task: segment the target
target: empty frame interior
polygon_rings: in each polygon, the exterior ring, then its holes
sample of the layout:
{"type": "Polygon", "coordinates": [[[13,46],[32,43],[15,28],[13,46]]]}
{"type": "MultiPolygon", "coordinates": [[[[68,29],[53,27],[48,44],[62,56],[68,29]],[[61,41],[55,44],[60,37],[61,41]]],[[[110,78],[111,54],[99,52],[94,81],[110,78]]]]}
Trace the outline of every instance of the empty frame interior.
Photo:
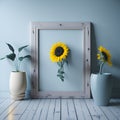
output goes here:
{"type": "Polygon", "coordinates": [[[80,98],[89,98],[90,96],[90,88],[89,84],[90,80],[90,23],[79,23],[81,22],[75,23],[57,23],[53,22],[48,23],[34,22],[31,24],[32,28],[31,32],[32,36],[31,38],[32,52],[32,97],[37,98],[55,98],[60,97],[67,98],[71,97],[80,98]],[[50,57],[50,50],[53,44],[57,43],[55,42],[62,42],[66,44],[69,48],[70,49],[70,53],[68,57],[68,64],[64,64],[64,73],[65,71],[64,78],[64,82],[60,80],[57,76],[57,71],[59,67],[56,63],[51,62],[50,57]]]}

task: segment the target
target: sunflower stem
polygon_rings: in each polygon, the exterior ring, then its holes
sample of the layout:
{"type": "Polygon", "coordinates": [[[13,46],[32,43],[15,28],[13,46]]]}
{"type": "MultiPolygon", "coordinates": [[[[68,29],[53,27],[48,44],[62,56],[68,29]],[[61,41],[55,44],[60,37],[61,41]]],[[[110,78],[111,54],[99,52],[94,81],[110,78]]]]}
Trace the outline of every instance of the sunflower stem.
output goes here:
{"type": "Polygon", "coordinates": [[[64,79],[64,61],[60,62],[59,62],[58,66],[60,67],[58,70],[58,74],[57,75],[61,80],[63,83],[64,79]]]}
{"type": "Polygon", "coordinates": [[[102,74],[104,62],[103,61],[100,65],[99,75],[100,74],[102,74]]]}

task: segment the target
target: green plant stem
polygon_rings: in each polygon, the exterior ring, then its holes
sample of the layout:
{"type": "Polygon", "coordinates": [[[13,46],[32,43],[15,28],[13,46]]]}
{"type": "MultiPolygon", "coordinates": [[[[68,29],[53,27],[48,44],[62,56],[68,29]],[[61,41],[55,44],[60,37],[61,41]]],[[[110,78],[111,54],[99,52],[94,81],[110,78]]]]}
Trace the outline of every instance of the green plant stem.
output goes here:
{"type": "Polygon", "coordinates": [[[103,74],[102,73],[104,63],[103,61],[100,65],[100,67],[99,74],[103,74]]]}
{"type": "Polygon", "coordinates": [[[20,69],[21,62],[19,60],[18,63],[19,61],[18,66],[19,71],[20,69]]]}
{"type": "Polygon", "coordinates": [[[58,66],[61,68],[58,69],[58,73],[57,76],[62,80],[60,81],[64,81],[64,66],[63,68],[64,64],[64,61],[60,62],[59,62],[58,66]]]}
{"type": "Polygon", "coordinates": [[[17,65],[16,61],[14,61],[15,70],[16,72],[18,68],[17,65]]]}
{"type": "Polygon", "coordinates": [[[19,55],[19,51],[18,53],[17,62],[18,68],[18,72],[20,68],[20,66],[19,55]]]}

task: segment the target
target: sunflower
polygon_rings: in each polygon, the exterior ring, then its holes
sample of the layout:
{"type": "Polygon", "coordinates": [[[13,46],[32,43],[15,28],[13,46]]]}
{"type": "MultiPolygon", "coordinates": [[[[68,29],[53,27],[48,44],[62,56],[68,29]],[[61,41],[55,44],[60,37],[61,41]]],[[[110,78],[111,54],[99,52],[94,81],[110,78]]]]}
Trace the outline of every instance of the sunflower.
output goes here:
{"type": "Polygon", "coordinates": [[[97,54],[97,59],[98,59],[104,62],[105,62],[109,63],[107,64],[111,66],[112,64],[111,59],[111,55],[109,51],[110,50],[108,50],[102,46],[101,46],[97,49],[99,50],[99,54],[97,54]]]}
{"type": "Polygon", "coordinates": [[[67,60],[67,57],[69,53],[69,48],[68,48],[66,44],[65,46],[65,44],[61,42],[56,42],[58,43],[53,44],[50,50],[50,58],[52,62],[56,62],[59,67],[57,76],[62,80],[60,81],[64,81],[64,64],[67,60]]]}
{"type": "Polygon", "coordinates": [[[98,52],[97,57],[97,58],[100,62],[100,69],[99,73],[102,74],[102,71],[104,63],[108,63],[109,66],[112,66],[111,58],[111,54],[110,54],[109,50],[108,50],[102,46],[101,45],[98,49],[99,54],[98,52]]]}
{"type": "Polygon", "coordinates": [[[50,58],[52,62],[60,62],[64,59],[65,60],[66,59],[69,52],[69,48],[63,43],[62,42],[58,42],[54,44],[53,44],[50,51],[50,58]]]}
{"type": "Polygon", "coordinates": [[[97,54],[97,59],[100,60],[100,54],[97,54]]]}

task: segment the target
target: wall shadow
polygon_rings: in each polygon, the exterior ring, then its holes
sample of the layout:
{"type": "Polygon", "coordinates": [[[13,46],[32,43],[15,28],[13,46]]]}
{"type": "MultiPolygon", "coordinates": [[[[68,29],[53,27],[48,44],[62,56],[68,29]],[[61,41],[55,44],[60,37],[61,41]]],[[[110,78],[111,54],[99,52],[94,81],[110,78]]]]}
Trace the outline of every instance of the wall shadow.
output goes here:
{"type": "Polygon", "coordinates": [[[109,105],[110,106],[118,106],[116,107],[120,106],[120,99],[111,99],[109,105]]]}
{"type": "Polygon", "coordinates": [[[91,22],[91,73],[98,73],[99,69],[98,63],[96,57],[97,59],[97,46],[95,33],[94,26],[91,22]]]}

